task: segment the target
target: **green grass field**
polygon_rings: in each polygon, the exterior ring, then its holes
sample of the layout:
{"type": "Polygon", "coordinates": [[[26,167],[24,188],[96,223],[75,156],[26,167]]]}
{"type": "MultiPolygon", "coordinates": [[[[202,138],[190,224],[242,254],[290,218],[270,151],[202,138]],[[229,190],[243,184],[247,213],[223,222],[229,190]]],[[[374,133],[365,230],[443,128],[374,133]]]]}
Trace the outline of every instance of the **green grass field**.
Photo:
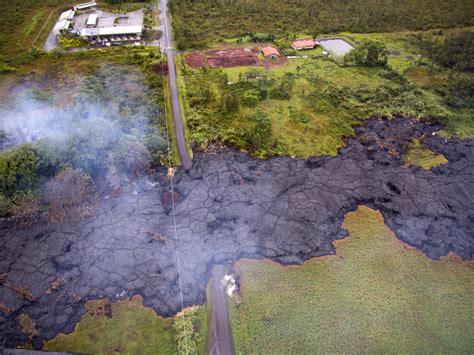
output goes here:
{"type": "MultiPolygon", "coordinates": [[[[121,353],[132,354],[178,354],[172,326],[173,318],[161,318],[150,308],[143,306],[141,297],[136,296],[128,300],[113,302],[111,306],[112,317],[101,315],[93,315],[86,313],[76,327],[75,331],[68,335],[61,334],[52,340],[45,343],[43,350],[80,353],[101,354],[121,353]]],[[[206,307],[198,307],[194,330],[200,334],[198,345],[199,352],[204,353],[207,329],[206,307]]],[[[86,309],[90,310],[104,305],[107,301],[99,300],[97,301],[89,301],[86,305],[86,309]]]]}
{"type": "Polygon", "coordinates": [[[474,346],[474,325],[472,321],[474,306],[474,263],[464,262],[452,255],[435,262],[418,251],[400,242],[384,223],[380,213],[365,207],[359,207],[358,211],[347,214],[343,227],[349,231],[350,236],[336,243],[337,255],[312,259],[301,266],[283,267],[268,261],[241,261],[238,265],[242,273],[241,286],[243,300],[239,307],[230,299],[232,328],[237,353],[269,353],[273,354],[334,353],[470,353],[474,346]]]}

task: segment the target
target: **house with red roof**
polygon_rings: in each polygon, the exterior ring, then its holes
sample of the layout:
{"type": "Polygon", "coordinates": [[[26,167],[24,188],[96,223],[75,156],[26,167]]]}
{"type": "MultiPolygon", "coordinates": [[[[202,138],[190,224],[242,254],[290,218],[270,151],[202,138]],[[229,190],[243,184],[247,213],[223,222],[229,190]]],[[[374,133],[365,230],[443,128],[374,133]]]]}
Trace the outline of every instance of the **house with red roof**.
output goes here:
{"type": "Polygon", "coordinates": [[[301,40],[296,40],[292,42],[292,48],[296,50],[305,50],[312,49],[319,44],[314,40],[312,39],[299,39],[301,40]]]}
{"type": "Polygon", "coordinates": [[[271,59],[277,59],[281,57],[279,50],[274,47],[270,46],[267,46],[262,48],[262,52],[265,57],[271,59]]]}

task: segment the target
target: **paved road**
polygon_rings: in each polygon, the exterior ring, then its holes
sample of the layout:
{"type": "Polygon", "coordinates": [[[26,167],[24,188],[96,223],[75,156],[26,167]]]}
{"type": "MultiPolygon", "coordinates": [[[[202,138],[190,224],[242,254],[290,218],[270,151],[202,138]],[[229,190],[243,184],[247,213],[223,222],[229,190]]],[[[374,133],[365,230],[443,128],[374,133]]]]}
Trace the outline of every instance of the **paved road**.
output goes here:
{"type": "Polygon", "coordinates": [[[179,96],[176,77],[176,71],[174,59],[175,54],[172,45],[172,36],[170,26],[170,20],[167,7],[167,0],[160,0],[157,5],[161,12],[160,15],[160,26],[157,28],[162,31],[162,35],[158,43],[163,52],[166,53],[168,59],[170,87],[171,93],[171,102],[175,137],[179,155],[182,166],[186,169],[191,168],[192,162],[189,154],[184,132],[184,127],[181,110],[179,102],[179,96]]]}
{"type": "Polygon", "coordinates": [[[222,282],[225,275],[225,267],[222,265],[215,265],[212,271],[211,288],[211,301],[212,309],[210,310],[209,329],[209,355],[230,355],[234,354],[231,330],[229,320],[227,298],[226,290],[222,282]]]}

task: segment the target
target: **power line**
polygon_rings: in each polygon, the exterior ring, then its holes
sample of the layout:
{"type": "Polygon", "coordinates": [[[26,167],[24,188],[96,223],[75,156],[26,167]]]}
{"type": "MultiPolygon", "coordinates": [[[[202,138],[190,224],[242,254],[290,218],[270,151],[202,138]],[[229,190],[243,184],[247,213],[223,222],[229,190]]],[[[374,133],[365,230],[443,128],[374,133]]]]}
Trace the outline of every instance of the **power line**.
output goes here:
{"type": "MultiPolygon", "coordinates": [[[[175,249],[177,265],[178,275],[178,280],[180,297],[181,307],[181,315],[184,321],[184,301],[182,289],[182,282],[180,261],[179,250],[179,239],[177,231],[176,216],[175,210],[174,187],[173,181],[174,175],[174,171],[168,174],[170,185],[170,189],[172,209],[173,221],[173,229],[175,242],[176,246],[175,249]]],[[[172,163],[171,160],[171,151],[169,133],[168,119],[167,112],[167,101],[165,95],[165,85],[166,85],[164,77],[163,62],[161,64],[161,69],[163,88],[163,98],[165,105],[164,109],[165,113],[166,134],[167,140],[167,146],[168,164],[171,170],[172,163]]],[[[188,339],[187,332],[184,332],[184,338],[185,342],[186,354],[188,354],[188,339]]],[[[163,14],[166,23],[166,9],[163,9],[163,14]]],[[[167,61],[168,65],[169,65],[168,54],[167,55],[167,61]]],[[[160,49],[160,53],[164,54],[160,49]]],[[[166,31],[166,24],[164,24],[166,31]]],[[[172,103],[170,99],[170,106],[172,103]]]]}

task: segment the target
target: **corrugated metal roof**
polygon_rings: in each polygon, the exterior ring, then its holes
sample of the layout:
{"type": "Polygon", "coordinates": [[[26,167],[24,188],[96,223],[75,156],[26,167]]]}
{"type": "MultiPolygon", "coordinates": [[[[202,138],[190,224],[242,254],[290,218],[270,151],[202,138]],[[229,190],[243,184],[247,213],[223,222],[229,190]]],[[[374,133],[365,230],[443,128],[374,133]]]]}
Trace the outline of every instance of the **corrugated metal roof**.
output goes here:
{"type": "Polygon", "coordinates": [[[115,27],[111,27],[93,28],[84,28],[81,32],[81,36],[85,37],[88,36],[93,36],[120,35],[133,34],[137,34],[142,32],[142,26],[119,26],[115,27]]]}
{"type": "Polygon", "coordinates": [[[93,14],[89,15],[89,16],[87,20],[87,25],[90,26],[88,25],[93,25],[95,26],[97,22],[97,14],[93,14]]]}
{"type": "Polygon", "coordinates": [[[86,8],[93,7],[97,5],[95,1],[92,2],[82,3],[75,6],[74,5],[74,9],[81,10],[86,8]]]}
{"type": "Polygon", "coordinates": [[[74,17],[75,13],[75,11],[73,10],[67,10],[60,15],[59,20],[59,21],[66,20],[70,20],[74,17]]]}
{"type": "Polygon", "coordinates": [[[63,21],[58,21],[54,27],[53,31],[62,30],[68,29],[70,25],[70,21],[68,20],[61,20],[63,21]]]}

